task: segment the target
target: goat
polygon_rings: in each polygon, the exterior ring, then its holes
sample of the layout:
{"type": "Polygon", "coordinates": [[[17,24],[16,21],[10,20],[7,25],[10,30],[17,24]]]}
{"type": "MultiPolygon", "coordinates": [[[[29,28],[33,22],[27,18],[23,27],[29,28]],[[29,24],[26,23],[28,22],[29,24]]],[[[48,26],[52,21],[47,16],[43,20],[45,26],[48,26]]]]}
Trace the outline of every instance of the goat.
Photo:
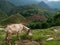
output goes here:
{"type": "Polygon", "coordinates": [[[10,41],[10,36],[13,34],[17,34],[17,37],[20,36],[18,34],[22,32],[23,31],[27,33],[25,34],[29,34],[32,35],[30,32],[30,28],[29,28],[22,24],[10,24],[9,26],[8,24],[5,28],[6,36],[6,41],[8,45],[9,45],[10,41]]]}

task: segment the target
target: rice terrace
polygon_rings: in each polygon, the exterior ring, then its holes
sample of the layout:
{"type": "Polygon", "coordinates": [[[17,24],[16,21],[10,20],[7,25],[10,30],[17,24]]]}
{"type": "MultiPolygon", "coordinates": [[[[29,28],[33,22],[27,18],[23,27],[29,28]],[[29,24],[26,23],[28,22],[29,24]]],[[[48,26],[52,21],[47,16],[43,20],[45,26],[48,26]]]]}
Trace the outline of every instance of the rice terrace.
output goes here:
{"type": "Polygon", "coordinates": [[[60,45],[60,0],[0,0],[0,45],[60,45]]]}

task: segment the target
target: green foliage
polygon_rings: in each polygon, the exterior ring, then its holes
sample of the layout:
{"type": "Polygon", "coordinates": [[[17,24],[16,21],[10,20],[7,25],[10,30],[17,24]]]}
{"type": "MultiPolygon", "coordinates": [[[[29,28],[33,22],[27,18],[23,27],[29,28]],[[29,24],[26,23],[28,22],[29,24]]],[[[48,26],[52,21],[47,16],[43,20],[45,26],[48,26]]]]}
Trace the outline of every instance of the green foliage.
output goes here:
{"type": "Polygon", "coordinates": [[[45,15],[47,18],[51,13],[52,15],[51,11],[49,11],[43,8],[39,7],[36,5],[35,5],[31,4],[33,5],[29,5],[19,6],[15,7],[11,12],[12,14],[16,13],[20,13],[22,15],[26,17],[26,16],[39,15],[45,15]]]}
{"type": "Polygon", "coordinates": [[[21,15],[17,13],[17,14],[12,15],[7,18],[0,23],[3,25],[5,25],[15,23],[19,23],[24,20],[26,19],[21,15]]]}
{"type": "Polygon", "coordinates": [[[4,19],[8,17],[6,13],[4,11],[0,10],[0,22],[4,19]]]}
{"type": "Polygon", "coordinates": [[[48,28],[48,23],[47,23],[44,21],[34,21],[32,22],[27,24],[27,26],[31,28],[32,29],[37,29],[48,28]]]}
{"type": "MultiPolygon", "coordinates": [[[[42,16],[45,16],[47,20],[44,21],[38,21],[37,20],[34,22],[33,20],[31,23],[27,24],[28,25],[28,27],[32,28],[32,29],[36,29],[37,28],[37,29],[41,29],[41,28],[48,28],[48,27],[52,27],[52,26],[59,26],[60,25],[60,20],[59,19],[60,19],[60,12],[58,12],[54,14],[54,11],[52,11],[48,9],[46,9],[42,7],[39,7],[39,6],[33,4],[30,4],[30,5],[21,5],[21,6],[15,6],[11,3],[9,1],[5,1],[5,0],[0,0],[0,25],[7,25],[7,24],[11,24],[11,23],[19,23],[19,22],[22,22],[22,20],[24,20],[25,18],[28,17],[27,19],[30,21],[29,18],[31,19],[31,17],[33,17],[34,15],[42,15],[42,16]],[[19,14],[17,14],[18,12],[19,14]],[[22,14],[20,15],[20,14],[22,14]],[[29,17],[29,16],[31,16],[29,17]]],[[[33,19],[35,19],[34,17],[33,19]]],[[[43,17],[42,17],[43,18],[43,17]]]]}
{"type": "Polygon", "coordinates": [[[25,34],[24,32],[20,34],[20,38],[23,40],[26,40],[27,38],[26,32],[25,34]]]}
{"type": "Polygon", "coordinates": [[[8,1],[4,0],[0,0],[0,9],[4,11],[5,13],[9,14],[12,9],[13,9],[14,5],[8,1]]]}
{"type": "Polygon", "coordinates": [[[48,28],[54,26],[60,26],[60,12],[57,12],[57,13],[48,17],[47,20],[43,21],[33,21],[28,24],[28,28],[29,27],[33,29],[39,29],[43,28],[41,29],[48,28]]]}
{"type": "Polygon", "coordinates": [[[60,12],[57,12],[54,17],[54,20],[55,26],[59,26],[60,24],[60,12]]]}
{"type": "MultiPolygon", "coordinates": [[[[32,34],[33,34],[31,38],[30,37],[30,36],[27,37],[26,33],[21,33],[19,34],[21,39],[24,40],[28,39],[29,37],[29,40],[41,42],[42,44],[43,45],[59,45],[60,43],[60,35],[59,37],[60,32],[56,32],[58,33],[54,32],[54,30],[51,30],[55,28],[55,27],[52,27],[52,29],[51,28],[45,29],[38,29],[32,30],[32,34]],[[46,41],[46,39],[50,38],[49,37],[51,38],[52,37],[55,39],[51,41],[46,41]],[[50,35],[50,36],[46,36],[49,35],[50,35]]],[[[1,45],[5,45],[5,41],[4,40],[6,35],[6,31],[5,33],[4,31],[0,30],[0,43],[1,45]]],[[[12,35],[11,38],[11,40],[10,40],[12,44],[13,45],[14,45],[14,42],[19,40],[17,40],[17,35],[12,35]]],[[[56,28],[60,28],[60,26],[58,27],[56,27],[56,28]]]]}

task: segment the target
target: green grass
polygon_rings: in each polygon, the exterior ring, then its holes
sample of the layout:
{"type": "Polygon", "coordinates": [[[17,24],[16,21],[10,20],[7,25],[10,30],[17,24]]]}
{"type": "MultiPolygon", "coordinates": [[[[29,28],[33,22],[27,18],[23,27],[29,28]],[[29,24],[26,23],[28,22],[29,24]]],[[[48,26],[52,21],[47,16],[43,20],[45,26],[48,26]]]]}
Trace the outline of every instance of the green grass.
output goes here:
{"type": "MultiPolygon", "coordinates": [[[[20,34],[21,39],[27,39],[36,41],[42,43],[42,45],[60,45],[60,35],[59,37],[60,33],[60,32],[56,32],[58,33],[54,32],[53,28],[50,28],[46,29],[38,29],[32,30],[32,34],[34,35],[30,36],[27,36],[27,38],[25,34],[20,34]],[[50,37],[53,37],[54,39],[55,40],[47,41],[45,40],[50,37]],[[46,36],[49,35],[51,36],[46,36]]],[[[4,38],[5,40],[6,33],[4,31],[0,31],[0,45],[5,45],[4,38]]],[[[12,45],[13,45],[14,42],[18,40],[16,36],[17,35],[12,35],[11,37],[11,41],[12,45]]]]}

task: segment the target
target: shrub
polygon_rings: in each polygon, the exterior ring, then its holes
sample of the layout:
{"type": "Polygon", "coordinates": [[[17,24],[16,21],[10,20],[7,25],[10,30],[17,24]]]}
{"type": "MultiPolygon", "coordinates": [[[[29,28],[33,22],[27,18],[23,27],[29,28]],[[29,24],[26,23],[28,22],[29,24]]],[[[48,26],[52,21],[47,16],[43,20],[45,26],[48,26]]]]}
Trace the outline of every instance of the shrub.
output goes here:
{"type": "Polygon", "coordinates": [[[32,29],[37,29],[48,28],[48,23],[43,21],[34,21],[32,22],[27,24],[27,26],[31,28],[32,29]]]}

